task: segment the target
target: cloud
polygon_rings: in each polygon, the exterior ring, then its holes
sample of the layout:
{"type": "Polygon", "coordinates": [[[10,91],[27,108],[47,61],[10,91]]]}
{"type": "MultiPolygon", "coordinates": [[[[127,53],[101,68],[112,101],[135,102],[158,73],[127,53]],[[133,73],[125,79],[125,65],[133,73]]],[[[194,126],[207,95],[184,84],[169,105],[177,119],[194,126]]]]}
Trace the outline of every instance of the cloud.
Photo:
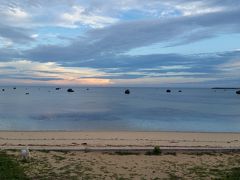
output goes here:
{"type": "Polygon", "coordinates": [[[9,7],[9,9],[7,9],[9,10],[2,12],[6,14],[6,16],[8,16],[12,18],[13,19],[17,18],[17,20],[24,20],[28,18],[29,17],[28,13],[23,10],[23,9],[16,7],[9,7]]]}
{"type": "Polygon", "coordinates": [[[30,37],[30,33],[29,30],[22,28],[12,28],[11,26],[5,25],[0,23],[0,37],[13,42],[16,43],[24,43],[29,42],[34,40],[30,37]]]}
{"type": "Polygon", "coordinates": [[[239,32],[240,26],[238,18],[240,15],[240,10],[236,11],[230,11],[207,14],[195,16],[178,17],[162,20],[163,19],[147,20],[143,20],[131,22],[125,22],[99,29],[90,30],[84,36],[80,36],[76,39],[68,46],[51,45],[47,46],[39,46],[33,49],[28,50],[24,53],[26,58],[44,61],[49,61],[49,59],[54,59],[59,60],[62,64],[64,61],[73,62],[77,62],[93,60],[110,57],[119,54],[126,53],[132,49],[151,45],[157,43],[177,43],[184,44],[193,42],[218,35],[219,34],[239,32]]]}
{"type": "Polygon", "coordinates": [[[0,82],[4,82],[10,79],[18,81],[25,82],[25,83],[30,82],[39,83],[48,81],[49,83],[58,84],[56,83],[63,84],[74,84],[79,85],[83,84],[96,85],[106,85],[110,83],[110,80],[104,77],[105,73],[99,71],[95,69],[88,68],[66,67],[60,65],[53,62],[44,63],[34,62],[26,60],[17,60],[19,61],[0,62],[1,77],[2,77],[0,82]],[[101,76],[102,78],[97,78],[101,76]]]}
{"type": "MultiPolygon", "coordinates": [[[[196,1],[192,0],[188,1],[184,0],[178,1],[161,1],[151,0],[147,1],[139,0],[117,1],[109,0],[108,3],[92,0],[85,2],[69,0],[52,1],[42,0],[33,1],[23,0],[11,0],[0,4],[1,25],[6,27],[4,31],[9,30],[9,35],[3,35],[1,36],[14,41],[14,36],[10,34],[11,30],[19,39],[32,40],[31,35],[37,33],[26,34],[26,27],[32,30],[39,27],[63,27],[78,28],[83,26],[87,26],[91,28],[95,28],[104,27],[112,24],[116,24],[101,31],[93,31],[83,36],[87,36],[86,40],[82,40],[82,35],[78,39],[79,43],[73,45],[85,44],[86,48],[91,48],[95,45],[99,47],[99,45],[105,46],[112,41],[112,46],[117,48],[114,51],[126,51],[130,49],[150,45],[154,43],[173,41],[179,38],[185,43],[196,41],[216,35],[218,33],[234,30],[233,26],[236,26],[239,14],[239,4],[229,0],[220,3],[216,0],[208,1],[196,1]],[[131,22],[120,19],[124,13],[137,10],[144,14],[139,21],[131,20],[131,22]],[[194,12],[207,10],[207,8],[212,9],[220,8],[220,11],[208,11],[205,13],[198,13],[184,18],[184,9],[188,9],[194,12]],[[155,14],[161,14],[166,11],[176,11],[173,16],[169,16],[162,18],[155,14]],[[88,41],[91,42],[89,46],[88,41]]],[[[114,52],[108,46],[107,52],[114,52]]],[[[234,28],[239,31],[239,26],[234,28]]],[[[85,31],[88,29],[78,31],[85,31]]]]}
{"type": "Polygon", "coordinates": [[[220,70],[225,71],[237,71],[239,70],[240,72],[240,59],[235,59],[237,60],[231,60],[225,63],[221,64],[218,66],[220,69],[220,70]]]}
{"type": "Polygon", "coordinates": [[[239,60],[239,52],[227,52],[211,54],[182,55],[178,54],[164,54],[164,48],[184,45],[188,45],[192,48],[190,44],[196,42],[225,34],[240,33],[240,25],[239,21],[240,13],[240,4],[232,0],[228,0],[221,2],[217,0],[174,0],[170,1],[164,0],[160,1],[156,0],[132,0],[120,1],[110,0],[106,2],[94,0],[85,1],[77,0],[55,0],[51,1],[43,0],[30,1],[11,0],[0,3],[0,60],[4,66],[0,67],[1,72],[5,78],[12,78],[22,82],[42,82],[46,81],[50,83],[103,84],[140,84],[141,80],[143,84],[180,83],[205,83],[218,81],[225,76],[237,81],[236,73],[238,69],[225,62],[231,63],[237,66],[235,61],[239,60]],[[131,55],[130,51],[142,47],[146,48],[159,43],[163,51],[159,50],[159,54],[139,55],[131,55]]]}
{"type": "Polygon", "coordinates": [[[11,25],[15,27],[25,27],[27,26],[31,28],[51,26],[51,27],[55,27],[76,28],[83,26],[88,26],[92,28],[96,28],[103,27],[110,24],[117,22],[117,18],[114,18],[99,12],[97,9],[98,7],[93,8],[89,8],[88,4],[79,1],[67,0],[55,0],[51,1],[41,0],[32,1],[24,0],[23,1],[17,0],[10,0],[9,2],[1,3],[0,6],[0,11],[1,18],[3,24],[11,25]]]}
{"type": "Polygon", "coordinates": [[[1,22],[4,24],[23,27],[37,27],[54,26],[71,27],[69,28],[77,27],[81,27],[83,24],[93,28],[98,27],[103,27],[110,24],[117,23],[119,18],[124,17],[124,14],[138,12],[142,15],[140,19],[152,18],[171,17],[189,15],[196,15],[231,10],[238,8],[240,4],[232,0],[226,0],[222,2],[215,0],[207,1],[209,0],[170,0],[172,1],[164,0],[160,1],[156,0],[125,0],[117,1],[113,0],[103,1],[90,0],[85,2],[80,0],[53,0],[49,1],[45,0],[37,0],[33,1],[25,0],[10,0],[5,2],[1,2],[0,7],[1,22]]]}
{"type": "Polygon", "coordinates": [[[218,3],[210,3],[212,2],[201,0],[203,1],[193,1],[189,0],[191,1],[175,1],[165,2],[169,5],[174,7],[179,10],[182,14],[184,16],[189,16],[201,14],[204,14],[218,12],[222,11],[226,9],[226,5],[225,7],[218,3]]]}
{"type": "Polygon", "coordinates": [[[178,70],[191,69],[191,66],[181,65],[167,65],[165,66],[161,66],[153,68],[148,68],[150,69],[144,68],[140,70],[147,70],[151,71],[156,70],[178,70]]]}
{"type": "Polygon", "coordinates": [[[13,44],[14,43],[10,40],[6,38],[2,37],[0,37],[0,48],[8,48],[12,46],[13,44]]]}
{"type": "Polygon", "coordinates": [[[222,76],[226,79],[228,78],[229,79],[236,79],[240,80],[240,60],[238,56],[238,59],[229,60],[229,61],[223,63],[218,65],[216,68],[221,72],[222,72],[222,76]]]}
{"type": "Polygon", "coordinates": [[[78,6],[72,6],[73,12],[69,13],[66,12],[61,15],[62,23],[61,23],[63,26],[76,28],[80,25],[79,24],[83,25],[87,25],[93,28],[101,28],[107,25],[109,25],[117,22],[118,20],[115,18],[114,18],[103,16],[96,15],[91,13],[89,14],[84,7],[78,6]]]}
{"type": "Polygon", "coordinates": [[[36,82],[42,82],[53,81],[64,80],[60,78],[44,77],[32,77],[16,74],[12,74],[10,75],[0,75],[1,78],[6,79],[10,79],[14,80],[13,79],[17,81],[20,80],[25,80],[29,81],[29,80],[31,81],[32,80],[36,82]]]}
{"type": "MultiPolygon", "coordinates": [[[[10,47],[8,47],[7,43],[5,46],[4,42],[5,43],[3,40],[1,47],[2,45],[2,48],[0,48],[0,62],[3,61],[7,61],[12,60],[20,56],[20,52],[15,49],[13,49],[10,47]]],[[[11,40],[10,42],[10,46],[11,46],[11,40]]]]}
{"type": "Polygon", "coordinates": [[[119,79],[113,80],[113,83],[119,85],[138,86],[142,86],[144,83],[144,86],[161,86],[178,85],[192,83],[196,84],[197,83],[209,82],[210,81],[216,80],[216,78],[212,78],[208,77],[204,78],[196,77],[195,78],[189,77],[184,77],[178,76],[180,77],[162,77],[150,78],[146,77],[137,79],[127,79],[129,80],[123,79],[119,79]]]}
{"type": "Polygon", "coordinates": [[[170,54],[162,55],[152,55],[130,56],[121,56],[109,57],[111,59],[97,59],[100,61],[93,61],[92,64],[88,62],[82,62],[79,64],[73,64],[73,66],[67,63],[65,64],[59,64],[55,62],[35,62],[27,60],[10,61],[2,62],[0,63],[1,79],[2,84],[8,80],[24,83],[40,83],[79,85],[101,85],[122,86],[126,85],[130,86],[140,86],[144,84],[144,86],[172,85],[191,84],[215,84],[226,81],[236,84],[239,80],[239,63],[237,59],[233,61],[229,61],[229,58],[232,59],[239,57],[239,51],[232,52],[229,52],[213,54],[185,55],[170,54]]]}

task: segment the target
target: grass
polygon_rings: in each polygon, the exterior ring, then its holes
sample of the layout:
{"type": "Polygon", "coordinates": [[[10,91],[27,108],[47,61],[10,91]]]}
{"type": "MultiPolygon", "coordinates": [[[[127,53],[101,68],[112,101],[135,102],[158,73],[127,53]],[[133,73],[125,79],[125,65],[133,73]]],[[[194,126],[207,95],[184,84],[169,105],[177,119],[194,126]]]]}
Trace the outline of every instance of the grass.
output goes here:
{"type": "Polygon", "coordinates": [[[24,170],[20,165],[18,161],[12,157],[8,155],[4,152],[0,152],[0,179],[5,180],[16,180],[20,179],[22,180],[26,180],[28,179],[24,172],[24,170]]]}
{"type": "Polygon", "coordinates": [[[61,161],[65,159],[67,159],[63,156],[55,155],[53,155],[53,159],[54,157],[57,161],[61,161]]]}
{"type": "Polygon", "coordinates": [[[229,171],[223,179],[226,180],[239,180],[240,178],[240,167],[237,167],[230,169],[230,173],[229,171]]]}
{"type": "Polygon", "coordinates": [[[188,169],[191,174],[195,174],[199,177],[206,177],[208,172],[207,173],[207,168],[206,168],[202,166],[196,166],[192,167],[188,169]]]}
{"type": "MultiPolygon", "coordinates": [[[[145,166],[144,163],[147,159],[151,159],[152,164],[150,164],[144,168],[150,169],[144,173],[152,173],[152,179],[159,176],[159,171],[161,171],[168,176],[168,179],[180,179],[186,177],[193,179],[205,179],[208,177],[212,179],[231,180],[240,180],[240,154],[226,154],[207,155],[201,158],[202,154],[189,155],[189,162],[180,163],[176,160],[180,160],[182,153],[178,153],[176,158],[174,152],[161,152],[160,148],[157,146],[149,152],[149,155],[163,155],[159,157],[155,156],[150,157],[148,156],[144,156],[144,153],[132,152],[124,151],[116,152],[112,152],[112,160],[107,162],[104,161],[99,153],[87,155],[94,158],[90,160],[84,159],[87,154],[79,153],[79,158],[73,159],[70,152],[67,156],[61,152],[55,153],[50,153],[46,156],[45,152],[33,152],[30,160],[26,162],[22,161],[17,158],[17,153],[5,153],[0,151],[0,180],[29,179],[77,179],[77,177],[82,177],[82,179],[102,179],[110,177],[113,179],[132,179],[136,178],[141,179],[141,177],[147,178],[146,174],[141,173],[142,168],[138,168],[138,164],[145,166]],[[123,157],[125,155],[139,155],[139,158],[143,158],[144,161],[129,164],[129,166],[121,163],[121,166],[117,167],[118,161],[128,159],[134,162],[135,156],[123,157]],[[212,161],[207,162],[208,157],[212,159],[212,161]],[[195,157],[191,163],[191,156],[195,157]],[[59,162],[61,166],[57,166],[59,162]],[[162,165],[162,169],[158,167],[162,165]],[[224,159],[220,159],[223,157],[224,155],[224,159]],[[117,168],[113,168],[114,165],[117,168]]],[[[110,153],[102,153],[106,155],[110,153]]],[[[184,157],[188,155],[183,154],[184,157]]]]}
{"type": "Polygon", "coordinates": [[[170,173],[169,176],[169,180],[178,180],[183,179],[179,177],[174,174],[170,173]]]}

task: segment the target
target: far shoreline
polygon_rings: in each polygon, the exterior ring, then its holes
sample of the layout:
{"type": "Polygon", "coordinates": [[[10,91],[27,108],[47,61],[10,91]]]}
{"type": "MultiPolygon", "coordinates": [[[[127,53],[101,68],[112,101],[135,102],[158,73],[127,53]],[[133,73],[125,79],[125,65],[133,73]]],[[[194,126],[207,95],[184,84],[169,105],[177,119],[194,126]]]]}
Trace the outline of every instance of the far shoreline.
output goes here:
{"type": "Polygon", "coordinates": [[[150,131],[152,130],[146,131],[148,130],[0,130],[0,132],[71,132],[88,133],[122,133],[126,132],[127,133],[141,133],[139,132],[146,133],[202,133],[219,134],[240,134],[240,132],[230,131],[188,131],[168,130],[150,131]]]}

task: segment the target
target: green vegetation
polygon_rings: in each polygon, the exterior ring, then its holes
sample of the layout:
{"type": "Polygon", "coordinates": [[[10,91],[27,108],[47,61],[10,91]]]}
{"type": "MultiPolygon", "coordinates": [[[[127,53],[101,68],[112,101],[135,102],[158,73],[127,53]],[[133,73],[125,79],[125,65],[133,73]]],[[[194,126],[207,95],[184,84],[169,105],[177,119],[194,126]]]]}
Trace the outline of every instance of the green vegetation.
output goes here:
{"type": "Polygon", "coordinates": [[[5,180],[15,180],[19,179],[24,180],[28,179],[24,172],[24,170],[17,161],[16,159],[10,156],[3,152],[0,152],[0,179],[5,180]]]}
{"type": "Polygon", "coordinates": [[[240,167],[236,167],[229,169],[218,169],[214,168],[212,169],[208,169],[205,167],[199,166],[195,166],[193,167],[188,169],[190,174],[194,174],[198,176],[196,177],[203,178],[210,176],[213,178],[211,179],[222,180],[239,180],[240,178],[240,167]]]}
{"type": "Polygon", "coordinates": [[[146,152],[146,155],[161,155],[162,153],[162,152],[159,146],[155,146],[153,150],[151,151],[146,152]]]}
{"type": "Polygon", "coordinates": [[[160,147],[159,146],[155,146],[153,152],[154,155],[160,155],[161,153],[160,147]]]}
{"type": "MultiPolygon", "coordinates": [[[[110,155],[114,155],[112,160],[105,161],[98,152],[91,160],[87,159],[92,156],[84,153],[75,153],[76,157],[78,156],[82,158],[72,158],[72,153],[65,154],[61,152],[55,153],[50,153],[46,156],[45,152],[33,152],[30,160],[23,161],[18,158],[18,153],[14,151],[0,152],[0,180],[12,180],[41,179],[78,179],[78,177],[85,179],[103,179],[108,177],[112,177],[112,179],[133,179],[136,177],[146,179],[146,174],[142,173],[141,164],[145,162],[148,163],[150,159],[153,164],[146,166],[146,173],[152,173],[154,177],[151,179],[158,179],[157,177],[162,175],[158,172],[161,171],[167,175],[169,179],[183,179],[187,177],[191,179],[206,179],[206,178],[226,180],[236,180],[240,179],[240,168],[239,164],[240,160],[240,154],[216,154],[215,156],[209,155],[187,155],[190,161],[184,162],[178,161],[181,157],[181,153],[178,153],[177,157],[173,157],[177,154],[170,152],[171,153],[163,152],[157,145],[155,148],[148,152],[148,155],[163,155],[158,157],[145,157],[142,153],[125,151],[112,152],[110,155]],[[122,164],[119,167],[118,159],[125,160],[129,159],[123,155],[138,155],[144,161],[126,164],[122,164]],[[172,155],[169,160],[165,159],[164,155],[172,155]],[[118,169],[120,168],[122,172],[114,171],[113,169],[118,169]],[[208,164],[207,158],[211,158],[208,164]],[[89,157],[85,159],[85,155],[89,157]],[[112,168],[113,165],[117,168],[112,168]],[[115,158],[114,156],[120,156],[115,158]],[[165,164],[162,166],[159,164],[165,164]]],[[[132,160],[139,157],[128,157],[132,160]]]]}
{"type": "MultiPolygon", "coordinates": [[[[185,154],[189,155],[202,156],[206,155],[213,156],[221,156],[222,154],[221,153],[213,152],[189,152],[187,153],[182,153],[185,154]]],[[[225,154],[227,154],[226,152],[225,154]]]]}
{"type": "Polygon", "coordinates": [[[202,166],[193,166],[195,167],[188,168],[188,169],[191,174],[196,174],[197,176],[198,177],[202,177],[200,178],[206,177],[208,177],[206,176],[210,173],[208,173],[208,169],[206,167],[202,166]]]}
{"type": "Polygon", "coordinates": [[[126,151],[119,151],[114,153],[117,155],[138,155],[141,153],[136,152],[132,152],[128,151],[130,152],[126,151]]]}
{"type": "Polygon", "coordinates": [[[240,167],[237,167],[230,169],[230,173],[229,171],[223,179],[226,180],[239,180],[240,178],[240,167]]]}

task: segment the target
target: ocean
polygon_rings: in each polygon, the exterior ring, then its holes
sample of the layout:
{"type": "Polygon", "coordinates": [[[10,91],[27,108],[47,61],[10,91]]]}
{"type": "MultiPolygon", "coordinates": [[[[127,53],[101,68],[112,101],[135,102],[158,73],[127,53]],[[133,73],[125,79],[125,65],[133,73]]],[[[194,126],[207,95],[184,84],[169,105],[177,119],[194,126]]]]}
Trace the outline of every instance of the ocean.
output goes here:
{"type": "Polygon", "coordinates": [[[235,93],[236,90],[215,90],[208,88],[170,88],[172,93],[166,93],[167,88],[129,88],[131,93],[127,96],[124,92],[126,88],[112,87],[91,87],[91,88],[75,87],[71,88],[76,92],[68,93],[66,87],[56,90],[55,87],[16,87],[16,90],[11,87],[0,87],[5,89],[5,91],[0,91],[0,130],[27,130],[31,131],[36,130],[62,130],[71,131],[75,130],[86,131],[176,131],[211,132],[240,132],[240,96],[235,93]]]}

